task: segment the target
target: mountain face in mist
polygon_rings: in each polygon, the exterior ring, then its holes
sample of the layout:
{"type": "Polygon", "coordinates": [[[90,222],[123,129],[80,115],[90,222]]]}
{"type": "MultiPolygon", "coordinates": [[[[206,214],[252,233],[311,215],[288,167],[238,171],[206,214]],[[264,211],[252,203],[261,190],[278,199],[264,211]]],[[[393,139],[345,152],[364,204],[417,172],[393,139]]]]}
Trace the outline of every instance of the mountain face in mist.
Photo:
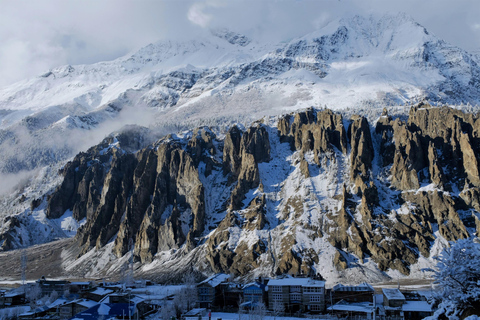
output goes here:
{"type": "Polygon", "coordinates": [[[418,275],[447,241],[465,238],[480,231],[478,197],[480,184],[477,116],[452,109],[416,104],[407,116],[391,117],[385,112],[378,120],[372,118],[388,105],[401,105],[425,99],[443,104],[477,104],[480,93],[480,69],[476,57],[441,40],[404,15],[379,17],[359,17],[333,22],[322,29],[287,43],[260,45],[247,37],[222,29],[193,41],[164,41],[150,45],[128,56],[110,62],[57,68],[39,77],[0,90],[0,172],[7,175],[35,169],[36,178],[20,184],[12,195],[4,197],[0,207],[4,216],[0,231],[0,248],[7,250],[76,235],[69,254],[79,260],[65,262],[65,270],[81,275],[106,272],[108,263],[92,264],[80,262],[101,253],[121,257],[129,252],[131,239],[136,260],[144,266],[136,271],[146,274],[160,273],[154,266],[161,265],[165,273],[194,267],[205,272],[220,271],[240,275],[319,272],[333,281],[342,277],[352,280],[382,279],[397,272],[406,275],[418,275]],[[172,132],[201,125],[198,129],[177,135],[172,132]],[[284,115],[290,110],[305,109],[313,104],[315,109],[284,115]],[[362,111],[366,114],[352,116],[352,110],[362,111]],[[121,127],[132,122],[143,126],[121,127]],[[99,145],[91,146],[111,132],[99,145]],[[63,162],[90,146],[67,163],[63,162]]]}

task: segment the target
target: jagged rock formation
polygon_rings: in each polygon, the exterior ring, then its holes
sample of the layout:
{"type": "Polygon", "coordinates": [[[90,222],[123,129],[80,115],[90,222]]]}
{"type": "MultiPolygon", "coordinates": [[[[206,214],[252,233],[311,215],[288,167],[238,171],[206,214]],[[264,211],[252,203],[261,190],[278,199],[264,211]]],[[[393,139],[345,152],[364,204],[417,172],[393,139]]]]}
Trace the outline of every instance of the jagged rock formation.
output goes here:
{"type": "Polygon", "coordinates": [[[204,249],[204,262],[189,261],[209,270],[244,275],[256,272],[272,274],[324,272],[325,259],[329,259],[337,272],[346,272],[351,266],[372,259],[381,271],[397,270],[406,275],[420,257],[429,258],[434,243],[440,238],[451,241],[468,237],[480,230],[480,201],[479,148],[480,124],[477,117],[448,107],[434,108],[422,103],[411,109],[407,122],[389,117],[386,110],[373,129],[365,117],[355,116],[347,120],[332,111],[311,109],[277,118],[276,128],[259,121],[243,131],[236,126],[231,127],[221,141],[209,128],[200,128],[185,137],[168,136],[136,152],[127,151],[130,140],[110,137],[100,145],[80,154],[63,168],[64,181],[48,200],[47,215],[53,219],[72,209],[75,218],[88,220],[75,237],[82,254],[95,247],[99,248],[114,240],[112,252],[119,257],[132,250],[137,260],[143,263],[151,262],[158,253],[171,250],[182,252],[181,257],[200,247],[204,249]]]}

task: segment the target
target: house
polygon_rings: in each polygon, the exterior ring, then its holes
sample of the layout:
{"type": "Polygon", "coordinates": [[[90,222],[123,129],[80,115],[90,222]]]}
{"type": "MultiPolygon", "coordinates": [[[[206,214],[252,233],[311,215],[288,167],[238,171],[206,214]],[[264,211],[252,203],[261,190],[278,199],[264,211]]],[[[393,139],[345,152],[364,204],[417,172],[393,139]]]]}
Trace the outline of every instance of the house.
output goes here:
{"type": "Polygon", "coordinates": [[[362,302],[349,302],[342,300],[327,308],[327,312],[337,316],[339,318],[351,318],[366,319],[371,320],[369,319],[374,319],[375,308],[373,302],[364,301],[362,302]]]}
{"type": "Polygon", "coordinates": [[[4,293],[4,298],[3,296],[4,302],[4,306],[7,307],[24,304],[26,300],[25,298],[25,294],[26,293],[15,290],[11,290],[11,291],[4,293]]]}
{"type": "Polygon", "coordinates": [[[219,303],[219,300],[223,299],[223,291],[220,285],[228,280],[229,276],[225,274],[216,274],[199,283],[197,286],[198,300],[198,305],[202,308],[210,308],[215,305],[223,305],[223,303],[219,303]]]}
{"type": "Polygon", "coordinates": [[[80,293],[88,291],[92,289],[93,287],[93,282],[71,282],[70,285],[70,291],[73,293],[80,293]]]}
{"type": "Polygon", "coordinates": [[[98,287],[93,290],[88,292],[86,292],[81,296],[84,298],[98,302],[105,298],[108,295],[112,294],[114,291],[110,289],[106,289],[101,287],[98,287]]]}
{"type": "Polygon", "coordinates": [[[40,288],[42,293],[42,296],[50,296],[54,291],[58,293],[59,296],[63,295],[65,291],[70,289],[70,283],[69,281],[61,280],[48,280],[44,277],[43,277],[35,282],[40,286],[40,288]]]}
{"type": "Polygon", "coordinates": [[[415,320],[423,319],[426,317],[433,315],[433,311],[431,305],[426,301],[421,300],[417,301],[408,301],[408,299],[402,307],[403,315],[404,315],[404,319],[415,320]]]}
{"type": "Polygon", "coordinates": [[[72,317],[79,313],[89,309],[98,304],[98,302],[92,300],[82,299],[76,299],[78,300],[71,301],[63,304],[58,307],[58,311],[59,317],[60,320],[73,318],[72,317]]]}
{"type": "Polygon", "coordinates": [[[386,317],[395,318],[403,318],[403,312],[402,307],[405,302],[405,296],[401,293],[399,289],[382,289],[383,297],[383,302],[384,312],[386,317]]]}
{"type": "Polygon", "coordinates": [[[369,302],[373,303],[374,296],[375,292],[374,288],[368,283],[363,283],[357,286],[349,286],[338,284],[332,288],[331,293],[331,300],[333,305],[337,303],[342,300],[348,303],[365,302],[369,302]]]}
{"type": "Polygon", "coordinates": [[[102,318],[107,319],[113,318],[120,319],[136,319],[137,315],[136,310],[133,304],[117,303],[118,304],[102,303],[96,305],[91,308],[80,313],[74,316],[71,320],[97,320],[102,318]]]}
{"type": "Polygon", "coordinates": [[[299,311],[304,312],[322,312],[325,308],[325,281],[302,277],[296,278],[289,276],[281,279],[274,279],[269,281],[268,286],[268,307],[272,310],[276,309],[278,304],[283,305],[284,311],[293,312],[299,311]]]}
{"type": "Polygon", "coordinates": [[[243,294],[242,285],[231,282],[225,282],[218,285],[218,291],[222,294],[216,300],[216,304],[218,307],[229,308],[238,308],[239,303],[242,299],[243,294]]]}
{"type": "Polygon", "coordinates": [[[393,307],[401,307],[405,302],[405,296],[401,293],[399,289],[388,289],[384,288],[386,289],[382,289],[383,295],[383,302],[384,306],[393,307]]]}
{"type": "Polygon", "coordinates": [[[65,303],[67,302],[67,300],[62,298],[60,298],[51,303],[52,304],[42,306],[32,310],[26,312],[19,315],[20,320],[21,319],[58,319],[59,311],[59,307],[65,303]]]}

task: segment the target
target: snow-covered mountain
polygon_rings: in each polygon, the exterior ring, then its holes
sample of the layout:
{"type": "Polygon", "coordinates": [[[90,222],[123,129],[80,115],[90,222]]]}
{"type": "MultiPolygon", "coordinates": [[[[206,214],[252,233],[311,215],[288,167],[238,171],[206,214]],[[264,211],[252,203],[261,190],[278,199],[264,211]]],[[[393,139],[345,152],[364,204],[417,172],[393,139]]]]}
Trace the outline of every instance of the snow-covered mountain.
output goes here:
{"type": "Polygon", "coordinates": [[[478,104],[480,69],[474,56],[437,38],[406,15],[400,14],[380,17],[357,17],[332,22],[323,28],[301,38],[278,44],[260,44],[241,35],[225,30],[217,30],[191,41],[163,41],[149,45],[134,53],[116,60],[88,65],[58,67],[38,77],[20,82],[0,90],[0,145],[2,151],[0,171],[5,173],[33,169],[70,156],[89,147],[93,139],[99,141],[107,134],[126,124],[154,125],[167,128],[182,126],[189,127],[221,121],[252,121],[265,115],[277,114],[311,106],[325,106],[334,110],[369,106],[398,105],[428,99],[433,102],[478,104]]]}
{"type": "MultiPolygon", "coordinates": [[[[429,139],[417,141],[410,122],[406,133],[401,124],[387,121],[371,139],[371,151],[362,150],[368,142],[358,142],[351,130],[362,134],[364,140],[378,125],[375,121],[385,107],[402,112],[407,109],[402,106],[427,99],[433,104],[478,104],[480,95],[480,70],[478,57],[440,40],[405,14],[377,17],[356,17],[334,21],[321,29],[289,42],[264,44],[227,30],[217,30],[191,41],[160,41],[119,59],[88,65],[59,67],[34,78],[0,89],[0,169],[3,181],[17,182],[3,187],[0,247],[7,250],[73,235],[78,227],[76,254],[96,255],[91,248],[113,252],[119,257],[125,255],[129,237],[139,237],[135,247],[139,261],[191,265],[194,255],[206,255],[211,263],[201,266],[206,270],[219,263],[220,270],[244,275],[248,270],[235,260],[241,250],[253,250],[254,257],[248,257],[261,273],[317,270],[338,278],[337,270],[360,266],[379,279],[385,276],[384,270],[396,270],[408,275],[413,265],[419,270],[423,261],[449,238],[435,226],[426,227],[423,223],[442,224],[445,216],[424,207],[420,211],[427,216],[419,229],[401,229],[422,199],[405,191],[433,183],[432,190],[442,190],[445,177],[457,180],[446,189],[458,200],[466,177],[475,185],[475,169],[469,168],[435,173],[438,168],[429,162],[442,161],[429,154],[429,139]],[[148,151],[161,148],[180,154],[182,166],[193,164],[194,168],[183,172],[188,178],[169,172],[178,187],[177,196],[155,199],[156,187],[148,191],[149,199],[138,184],[147,161],[161,161],[148,151]],[[395,242],[394,250],[370,247],[376,233],[384,234],[389,221],[396,221],[406,247],[395,242]],[[270,145],[268,158],[257,158],[253,142],[245,140],[243,150],[236,143],[250,134],[270,145]],[[329,109],[344,115],[313,112],[282,118],[276,116],[311,106],[329,109]],[[392,156],[383,162],[371,160],[392,151],[407,152],[408,164],[392,156]],[[307,139],[319,140],[313,121],[322,128],[324,145],[305,147],[307,139]],[[213,127],[160,139],[165,134],[204,125],[213,127]],[[410,152],[411,144],[418,144],[426,157],[421,163],[410,152]],[[372,188],[377,188],[382,203],[370,207],[372,188]],[[165,244],[148,239],[148,222],[165,244]],[[350,236],[345,238],[325,226],[327,220],[350,236]],[[366,112],[369,122],[346,116],[357,112],[366,112]],[[265,124],[242,130],[263,115],[265,124]],[[317,262],[323,251],[329,262],[321,265],[317,262]],[[132,180],[125,185],[114,184],[131,175],[132,180]],[[235,122],[240,129],[237,136],[230,130],[235,122]],[[392,195],[404,199],[397,202],[388,199],[392,195]],[[66,160],[86,149],[67,165],[66,160]],[[395,133],[407,140],[391,139],[395,133]],[[412,164],[419,179],[412,178],[412,164]],[[306,136],[302,136],[297,129],[302,126],[306,136]],[[333,217],[338,215],[344,218],[341,223],[333,217]],[[354,152],[364,154],[358,161],[354,152]],[[402,257],[398,250],[409,251],[402,257]],[[391,259],[388,264],[377,259],[391,259]],[[391,183],[396,192],[389,193],[391,183]],[[277,130],[283,132],[276,140],[277,130]],[[221,235],[228,230],[229,238],[221,235]],[[298,220],[304,228],[299,231],[298,220]]],[[[470,234],[476,202],[470,196],[464,216],[449,218],[466,224],[466,229],[456,230],[452,240],[470,234]]],[[[463,147],[461,157],[477,157],[476,149],[459,136],[453,140],[463,147]]],[[[82,270],[81,259],[65,268],[82,270]]],[[[439,145],[444,152],[457,152],[457,145],[452,149],[439,145]]],[[[441,191],[442,204],[449,197],[441,191]]],[[[474,127],[475,121],[464,120],[474,127]]]]}

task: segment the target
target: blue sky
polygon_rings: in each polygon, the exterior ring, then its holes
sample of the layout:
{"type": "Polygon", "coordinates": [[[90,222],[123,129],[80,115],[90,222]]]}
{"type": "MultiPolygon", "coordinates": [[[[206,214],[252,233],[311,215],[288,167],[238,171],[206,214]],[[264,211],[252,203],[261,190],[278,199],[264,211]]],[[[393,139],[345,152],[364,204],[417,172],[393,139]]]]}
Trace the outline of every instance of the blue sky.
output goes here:
{"type": "Polygon", "coordinates": [[[37,75],[59,65],[92,63],[116,58],[152,42],[165,38],[193,37],[196,32],[211,28],[226,27],[261,40],[270,39],[275,41],[286,40],[314,30],[334,18],[347,15],[392,12],[405,12],[433,33],[451,43],[467,50],[480,50],[480,1],[476,0],[291,0],[202,0],[197,1],[183,0],[81,0],[0,0],[0,87],[25,78],[37,75]]]}

